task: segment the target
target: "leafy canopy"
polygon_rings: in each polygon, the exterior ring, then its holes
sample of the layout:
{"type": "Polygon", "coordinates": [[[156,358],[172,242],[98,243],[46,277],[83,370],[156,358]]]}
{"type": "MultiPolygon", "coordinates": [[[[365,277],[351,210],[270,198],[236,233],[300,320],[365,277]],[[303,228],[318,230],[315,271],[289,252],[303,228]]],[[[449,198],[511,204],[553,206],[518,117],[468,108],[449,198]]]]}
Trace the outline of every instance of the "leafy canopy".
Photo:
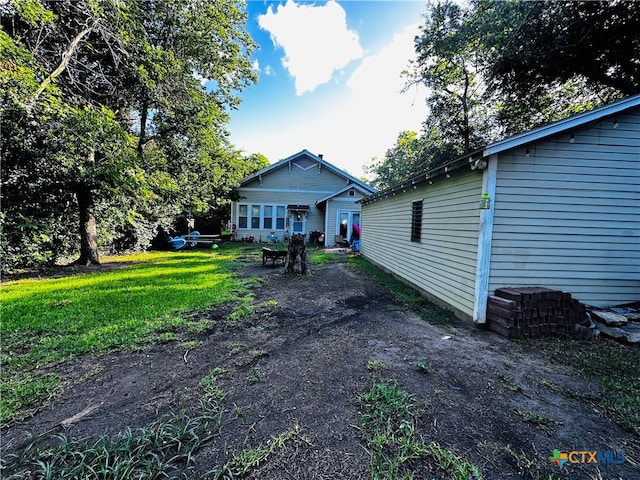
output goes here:
{"type": "Polygon", "coordinates": [[[233,184],[257,165],[244,159],[228,141],[226,129],[230,111],[240,104],[238,92],[258,79],[248,58],[256,46],[245,29],[246,15],[242,0],[167,0],[149,1],[89,0],[14,0],[1,4],[0,57],[0,102],[3,168],[2,172],[3,230],[0,242],[3,253],[3,269],[54,261],[78,248],[80,238],[87,233],[77,229],[81,195],[87,204],[85,213],[95,216],[100,243],[114,249],[146,247],[159,227],[170,228],[180,214],[207,212],[228,200],[233,184]]]}
{"type": "Polygon", "coordinates": [[[611,2],[473,0],[467,5],[446,1],[428,2],[421,31],[415,40],[416,59],[403,74],[408,86],[420,82],[428,87],[429,116],[425,120],[421,134],[416,140],[420,145],[399,161],[397,150],[402,148],[402,133],[383,161],[374,160],[370,171],[376,174],[375,183],[380,186],[397,183],[398,177],[390,172],[400,171],[410,177],[470,152],[483,145],[507,135],[515,134],[598,106],[624,96],[640,92],[640,2],[615,1],[611,2]]]}

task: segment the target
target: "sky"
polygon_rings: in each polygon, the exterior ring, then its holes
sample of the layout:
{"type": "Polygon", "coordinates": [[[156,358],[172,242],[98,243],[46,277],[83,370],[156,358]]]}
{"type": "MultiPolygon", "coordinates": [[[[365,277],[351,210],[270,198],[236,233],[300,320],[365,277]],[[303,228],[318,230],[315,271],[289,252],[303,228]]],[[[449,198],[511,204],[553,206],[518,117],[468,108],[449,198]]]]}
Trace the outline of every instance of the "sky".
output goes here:
{"type": "Polygon", "coordinates": [[[415,57],[414,38],[418,33],[427,1],[352,1],[337,0],[308,2],[297,0],[275,1],[247,1],[248,22],[246,28],[259,47],[251,57],[260,81],[239,93],[244,102],[231,113],[231,120],[228,126],[231,143],[246,155],[261,153],[273,163],[306,149],[358,178],[365,178],[364,166],[372,164],[374,158],[383,159],[386,151],[394,146],[399,133],[406,130],[419,132],[427,114],[425,86],[411,87],[406,93],[400,93],[406,83],[401,74],[415,57]]]}

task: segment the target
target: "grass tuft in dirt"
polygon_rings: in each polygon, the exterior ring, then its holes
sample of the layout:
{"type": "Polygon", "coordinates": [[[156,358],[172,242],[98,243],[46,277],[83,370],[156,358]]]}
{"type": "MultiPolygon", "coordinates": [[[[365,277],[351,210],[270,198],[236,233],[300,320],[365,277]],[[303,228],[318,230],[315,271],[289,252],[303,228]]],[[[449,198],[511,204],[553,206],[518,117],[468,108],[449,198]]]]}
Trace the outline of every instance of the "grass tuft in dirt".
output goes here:
{"type": "Polygon", "coordinates": [[[427,361],[423,361],[416,363],[415,367],[418,372],[425,374],[427,374],[431,372],[431,366],[429,362],[427,361]]]}
{"type": "Polygon", "coordinates": [[[515,408],[514,411],[526,422],[531,423],[535,425],[539,428],[547,433],[550,433],[556,425],[562,424],[562,422],[558,420],[552,418],[544,414],[536,413],[532,412],[532,411],[520,408],[515,408]]]}
{"type": "Polygon", "coordinates": [[[255,448],[246,449],[239,453],[234,455],[230,462],[209,473],[211,479],[234,478],[239,478],[243,476],[266,461],[272,455],[285,447],[287,443],[300,443],[304,440],[300,432],[300,426],[296,423],[291,430],[272,436],[270,440],[262,444],[255,448]]]}
{"type": "Polygon", "coordinates": [[[389,480],[414,478],[413,468],[416,461],[427,461],[454,480],[468,480],[481,479],[482,475],[479,468],[443,448],[436,441],[426,444],[415,436],[416,421],[421,411],[411,394],[398,388],[395,383],[382,382],[373,385],[368,392],[360,396],[360,409],[361,434],[366,443],[366,449],[371,458],[371,478],[376,480],[389,479],[389,480]]]}
{"type": "Polygon", "coordinates": [[[196,467],[194,456],[201,446],[217,435],[223,411],[218,403],[204,402],[201,415],[189,416],[184,411],[167,416],[147,427],[134,430],[128,429],[112,438],[105,436],[93,440],[89,438],[76,438],[62,434],[50,436],[48,445],[39,445],[36,441],[17,454],[6,455],[2,462],[2,469],[11,473],[3,478],[10,480],[28,478],[54,479],[59,480],[86,478],[107,478],[111,480],[128,480],[132,478],[158,479],[163,478],[185,478],[196,467]]]}
{"type": "Polygon", "coordinates": [[[209,372],[200,382],[200,386],[204,392],[205,398],[216,401],[222,400],[224,398],[225,394],[222,388],[218,384],[217,380],[220,375],[227,373],[225,369],[220,367],[216,367],[209,372]]]}
{"type": "Polygon", "coordinates": [[[379,371],[388,370],[389,368],[387,364],[379,360],[372,360],[368,361],[366,366],[368,370],[373,371],[379,371]]]}
{"type": "Polygon", "coordinates": [[[513,458],[513,460],[521,471],[522,478],[533,480],[562,480],[562,477],[557,477],[553,474],[543,473],[541,467],[539,459],[530,459],[521,449],[519,453],[508,443],[504,448],[504,452],[509,456],[513,458]]]}
{"type": "Polygon", "coordinates": [[[498,375],[505,383],[508,389],[514,392],[523,392],[523,386],[513,378],[513,376],[508,373],[504,372],[499,372],[498,375]]]}

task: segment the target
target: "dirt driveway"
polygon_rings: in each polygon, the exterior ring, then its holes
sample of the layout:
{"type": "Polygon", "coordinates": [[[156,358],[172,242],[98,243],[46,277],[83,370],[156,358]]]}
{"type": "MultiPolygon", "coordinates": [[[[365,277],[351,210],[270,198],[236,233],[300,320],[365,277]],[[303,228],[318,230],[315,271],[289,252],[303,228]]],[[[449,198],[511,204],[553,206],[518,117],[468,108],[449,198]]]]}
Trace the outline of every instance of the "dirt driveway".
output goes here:
{"type": "MultiPolygon", "coordinates": [[[[193,313],[194,320],[211,319],[209,330],[197,333],[180,332],[181,339],[144,350],[81,359],[63,366],[64,373],[74,380],[47,410],[3,432],[3,449],[16,450],[29,434],[62,432],[79,436],[96,436],[148,425],[166,412],[180,408],[195,409],[202,394],[201,380],[215,368],[220,368],[216,381],[228,410],[219,434],[197,452],[198,471],[189,478],[197,478],[234,453],[267,442],[271,437],[298,425],[304,441],[291,442],[276,450],[244,478],[277,479],[349,479],[370,478],[370,459],[359,429],[359,397],[377,382],[390,381],[411,394],[420,411],[414,434],[426,442],[433,442],[480,468],[485,479],[533,478],[604,479],[640,479],[636,461],[640,458],[639,437],[622,429],[596,410],[589,401],[598,394],[598,387],[523,349],[521,345],[462,322],[450,327],[433,326],[399,305],[385,286],[361,275],[342,258],[331,264],[313,267],[306,277],[283,275],[280,268],[248,266],[242,274],[261,277],[254,288],[254,311],[233,324],[227,320],[229,312],[222,309],[193,313]],[[620,464],[567,464],[561,469],[548,459],[555,451],[622,451],[630,461],[620,464]],[[540,417],[549,421],[526,421],[540,417]]],[[[431,461],[413,463],[414,479],[446,478],[431,461]]]]}

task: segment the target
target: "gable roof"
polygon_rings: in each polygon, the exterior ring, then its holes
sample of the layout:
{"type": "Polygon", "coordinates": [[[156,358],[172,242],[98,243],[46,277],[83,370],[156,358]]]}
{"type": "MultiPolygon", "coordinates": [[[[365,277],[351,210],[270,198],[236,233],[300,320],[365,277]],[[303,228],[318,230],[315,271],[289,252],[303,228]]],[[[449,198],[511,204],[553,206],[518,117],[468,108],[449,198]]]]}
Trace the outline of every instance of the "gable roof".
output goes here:
{"type": "Polygon", "coordinates": [[[372,188],[366,189],[366,190],[355,184],[349,184],[343,188],[323,198],[316,201],[316,205],[321,204],[333,198],[338,196],[347,191],[351,189],[354,189],[358,190],[366,196],[372,193],[372,188]]]}
{"type": "Polygon", "coordinates": [[[351,185],[356,186],[366,194],[370,194],[376,192],[375,188],[359,180],[328,162],[321,157],[310,152],[306,149],[303,150],[268,166],[244,178],[240,182],[240,186],[241,186],[261,176],[281,168],[289,166],[289,163],[303,157],[307,157],[321,165],[322,168],[325,168],[335,174],[342,177],[350,183],[351,185]]]}
{"type": "Polygon", "coordinates": [[[612,116],[632,109],[640,107],[640,93],[588,111],[575,115],[489,144],[481,148],[426,172],[368,196],[359,201],[364,204],[369,203],[375,199],[380,199],[392,192],[405,189],[409,186],[413,186],[426,181],[431,181],[435,178],[474,163],[478,160],[555,135],[573,130],[606,117],[612,116]]]}

